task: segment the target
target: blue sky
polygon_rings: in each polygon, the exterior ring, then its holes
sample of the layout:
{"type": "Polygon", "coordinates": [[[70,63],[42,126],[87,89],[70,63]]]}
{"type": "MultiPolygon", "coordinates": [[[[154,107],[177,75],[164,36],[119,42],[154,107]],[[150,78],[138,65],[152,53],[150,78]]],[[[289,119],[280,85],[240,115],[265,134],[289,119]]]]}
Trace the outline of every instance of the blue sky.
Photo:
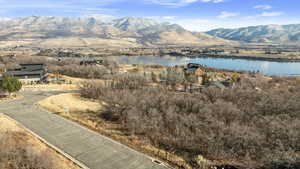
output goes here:
{"type": "Polygon", "coordinates": [[[150,18],[160,21],[164,21],[179,24],[190,30],[197,31],[204,31],[220,27],[231,28],[254,25],[271,24],[285,24],[300,23],[300,4],[299,0],[138,0],[140,1],[132,0],[0,0],[0,18],[11,18],[36,15],[37,16],[98,16],[106,19],[131,16],[150,18]]]}

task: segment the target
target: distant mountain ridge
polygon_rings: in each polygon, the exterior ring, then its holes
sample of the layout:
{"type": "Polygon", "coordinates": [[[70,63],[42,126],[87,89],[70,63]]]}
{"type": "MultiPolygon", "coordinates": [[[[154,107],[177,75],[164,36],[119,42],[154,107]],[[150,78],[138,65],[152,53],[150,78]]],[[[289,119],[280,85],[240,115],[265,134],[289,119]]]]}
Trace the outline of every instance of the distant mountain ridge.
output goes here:
{"type": "Polygon", "coordinates": [[[155,22],[154,20],[144,18],[130,17],[123,18],[106,21],[99,17],[62,17],[40,16],[30,16],[21,18],[0,20],[0,46],[5,41],[9,42],[8,45],[29,45],[36,46],[63,47],[67,46],[78,47],[95,47],[99,46],[126,47],[151,46],[170,45],[193,45],[197,46],[206,45],[220,45],[235,43],[230,41],[215,37],[202,33],[194,33],[187,30],[176,24],[155,22]]]}
{"type": "Polygon", "coordinates": [[[292,24],[288,25],[271,25],[253,26],[241,28],[233,29],[216,29],[206,32],[207,34],[221,38],[228,39],[226,40],[231,40],[243,42],[267,43],[277,43],[282,44],[280,43],[296,44],[300,44],[300,24],[292,24]]]}

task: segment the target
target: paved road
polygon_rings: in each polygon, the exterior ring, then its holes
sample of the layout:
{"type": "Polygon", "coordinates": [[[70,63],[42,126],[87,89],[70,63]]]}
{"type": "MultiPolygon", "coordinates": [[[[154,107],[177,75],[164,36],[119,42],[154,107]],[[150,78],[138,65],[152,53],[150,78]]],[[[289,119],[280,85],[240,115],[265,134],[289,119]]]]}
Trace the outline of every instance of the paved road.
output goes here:
{"type": "Polygon", "coordinates": [[[20,123],[25,127],[30,130],[59,151],[60,151],[73,160],[80,164],[85,168],[98,169],[166,169],[166,167],[153,162],[150,158],[143,154],[135,151],[110,139],[72,122],[54,114],[41,109],[35,105],[36,102],[52,95],[58,94],[60,92],[27,92],[23,92],[24,98],[19,100],[0,102],[0,112],[5,114],[20,123]]]}

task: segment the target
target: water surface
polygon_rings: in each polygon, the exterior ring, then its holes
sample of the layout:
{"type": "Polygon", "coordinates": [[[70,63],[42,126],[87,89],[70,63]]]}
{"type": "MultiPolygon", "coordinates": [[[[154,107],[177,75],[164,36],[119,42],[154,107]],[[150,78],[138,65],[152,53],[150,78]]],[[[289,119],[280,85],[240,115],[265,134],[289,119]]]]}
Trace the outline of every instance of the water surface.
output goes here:
{"type": "Polygon", "coordinates": [[[162,56],[164,57],[158,56],[116,56],[111,58],[111,59],[116,61],[122,64],[155,64],[167,66],[182,65],[190,63],[197,63],[207,65],[208,67],[228,69],[232,70],[253,71],[258,71],[268,75],[300,75],[300,62],[282,62],[254,60],[238,59],[214,58],[190,58],[184,57],[162,56]]]}

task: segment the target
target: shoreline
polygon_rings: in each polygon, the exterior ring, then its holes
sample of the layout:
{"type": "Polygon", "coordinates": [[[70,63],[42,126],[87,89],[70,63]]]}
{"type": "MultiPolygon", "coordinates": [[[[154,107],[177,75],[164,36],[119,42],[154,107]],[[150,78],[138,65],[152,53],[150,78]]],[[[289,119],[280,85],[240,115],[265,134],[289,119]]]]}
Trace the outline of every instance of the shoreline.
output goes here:
{"type": "Polygon", "coordinates": [[[289,58],[268,57],[261,56],[242,56],[226,55],[216,54],[218,55],[212,54],[204,54],[194,55],[174,54],[166,54],[162,55],[156,54],[158,55],[152,54],[119,54],[122,56],[129,56],[127,57],[136,56],[153,56],[162,57],[167,56],[174,57],[178,57],[197,58],[213,58],[232,59],[238,59],[256,61],[260,61],[279,62],[283,62],[287,63],[289,62],[291,63],[296,62],[300,62],[300,58],[293,59],[289,58]]]}
{"type": "Polygon", "coordinates": [[[300,62],[300,58],[298,59],[282,58],[272,58],[264,57],[248,56],[241,56],[225,55],[220,55],[206,54],[202,54],[198,56],[186,56],[184,57],[193,58],[214,58],[231,59],[240,59],[247,60],[258,61],[262,61],[279,62],[286,62],[284,63],[293,62],[300,62]]]}
{"type": "MultiPolygon", "coordinates": [[[[237,69],[231,68],[233,69],[228,68],[216,67],[205,65],[204,65],[209,71],[220,72],[228,72],[247,73],[259,73],[268,76],[300,76],[300,74],[296,72],[288,72],[290,71],[284,72],[276,72],[275,70],[275,73],[269,72],[271,73],[264,72],[263,70],[257,69],[258,70],[237,69]]],[[[159,63],[145,63],[147,62],[139,63],[119,63],[121,64],[128,65],[126,64],[137,65],[143,65],[147,66],[156,65],[169,67],[178,66],[184,66],[188,63],[198,63],[197,60],[197,59],[208,58],[217,59],[222,57],[217,57],[203,56],[203,55],[199,57],[187,57],[185,58],[189,60],[185,63],[180,63],[168,65],[169,64],[159,63]]],[[[184,57],[166,55],[162,56],[152,55],[145,55],[142,57],[154,57],[152,58],[158,57],[156,58],[165,57],[171,58],[178,59],[182,58],[184,57]]],[[[294,63],[295,64],[299,64],[300,62],[289,62],[269,60],[265,62],[269,62],[272,63],[290,64],[294,63]]],[[[129,57],[127,58],[140,56],[141,55],[133,56],[124,56],[123,54],[123,57],[129,57]]],[[[231,58],[227,57],[224,59],[230,59],[234,60],[235,59],[240,59],[238,58],[231,58]]],[[[244,58],[240,60],[244,60],[246,62],[251,60],[248,59],[244,59],[244,58]]],[[[261,60],[253,60],[259,62],[264,62],[261,60]]],[[[253,63],[251,64],[255,64],[257,63],[253,63]]]]}

